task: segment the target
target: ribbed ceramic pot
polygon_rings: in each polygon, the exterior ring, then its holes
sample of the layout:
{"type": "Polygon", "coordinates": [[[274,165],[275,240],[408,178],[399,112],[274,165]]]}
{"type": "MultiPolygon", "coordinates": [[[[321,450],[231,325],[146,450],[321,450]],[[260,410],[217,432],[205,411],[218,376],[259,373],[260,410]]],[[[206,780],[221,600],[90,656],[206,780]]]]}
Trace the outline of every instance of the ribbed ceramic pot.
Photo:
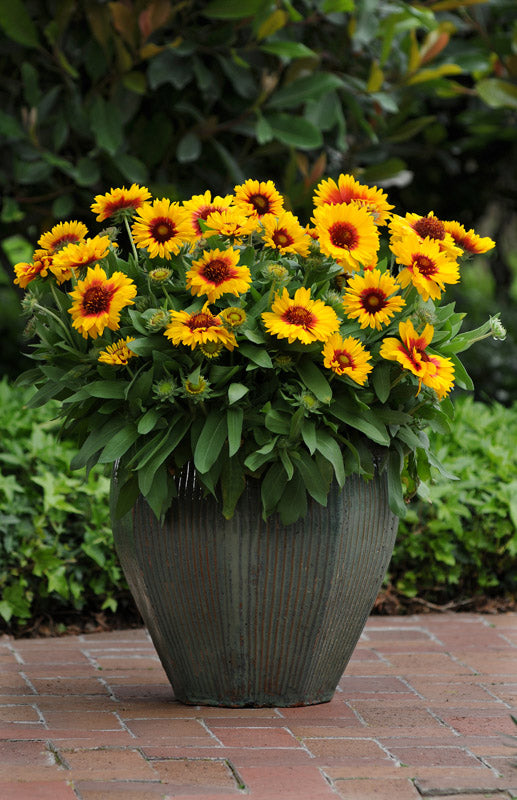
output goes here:
{"type": "Polygon", "coordinates": [[[330,701],[358,641],[385,575],[395,542],[398,518],[389,510],[385,474],[367,482],[356,476],[348,478],[343,489],[333,485],[326,507],[311,502],[305,520],[283,527],[276,515],[264,523],[260,510],[260,485],[250,482],[231,520],[224,520],[215,501],[204,497],[190,466],[186,468],[178,481],[178,495],[162,526],[143,499],[121,520],[114,523],[115,544],[127,581],[178,700],[188,704],[242,707],[310,705],[330,701]]]}

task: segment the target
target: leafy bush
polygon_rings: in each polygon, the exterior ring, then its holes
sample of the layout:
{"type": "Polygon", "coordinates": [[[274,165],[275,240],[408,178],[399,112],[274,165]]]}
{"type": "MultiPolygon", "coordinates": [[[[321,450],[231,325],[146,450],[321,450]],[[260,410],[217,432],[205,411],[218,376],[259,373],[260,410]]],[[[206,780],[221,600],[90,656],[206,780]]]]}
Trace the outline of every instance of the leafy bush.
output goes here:
{"type": "Polygon", "coordinates": [[[397,591],[407,598],[417,596],[436,603],[480,595],[517,598],[517,404],[509,409],[497,404],[489,405],[473,401],[469,396],[457,403],[452,433],[432,433],[432,440],[438,456],[458,479],[449,481],[437,474],[435,482],[427,486],[427,498],[414,503],[406,519],[400,524],[398,540],[390,567],[390,579],[397,591]]]}
{"type": "Polygon", "coordinates": [[[109,519],[109,480],[98,471],[92,470],[87,478],[80,474],[72,475],[68,466],[75,449],[67,441],[59,441],[55,433],[56,425],[52,420],[52,404],[42,409],[27,409],[24,405],[32,392],[11,387],[5,379],[0,382],[0,427],[2,446],[0,454],[0,627],[6,629],[49,614],[53,618],[67,612],[116,611],[119,597],[124,595],[125,586],[114,550],[109,519]]]}

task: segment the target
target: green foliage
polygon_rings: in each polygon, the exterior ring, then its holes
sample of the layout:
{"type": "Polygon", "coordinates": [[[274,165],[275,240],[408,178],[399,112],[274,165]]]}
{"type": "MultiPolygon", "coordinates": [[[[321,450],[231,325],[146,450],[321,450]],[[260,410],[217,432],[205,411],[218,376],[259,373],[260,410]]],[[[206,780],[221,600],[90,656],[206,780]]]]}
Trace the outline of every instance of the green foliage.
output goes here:
{"type": "Polygon", "coordinates": [[[400,525],[398,540],[390,567],[390,579],[398,592],[407,597],[420,596],[428,601],[442,603],[452,599],[469,598],[478,594],[517,597],[517,405],[507,408],[499,404],[487,405],[463,397],[456,405],[456,413],[451,433],[434,433],[431,438],[437,454],[457,479],[452,481],[435,473],[433,482],[426,486],[426,496],[412,504],[407,517],[400,525]]]}
{"type": "Polygon", "coordinates": [[[92,470],[86,478],[71,474],[69,464],[74,448],[69,442],[58,439],[52,413],[57,411],[57,404],[51,404],[44,410],[26,408],[33,391],[11,387],[5,379],[0,382],[0,427],[2,447],[0,453],[0,628],[20,624],[47,614],[54,615],[60,611],[117,610],[117,598],[125,587],[114,551],[110,526],[108,502],[109,482],[98,470],[92,470]]]}

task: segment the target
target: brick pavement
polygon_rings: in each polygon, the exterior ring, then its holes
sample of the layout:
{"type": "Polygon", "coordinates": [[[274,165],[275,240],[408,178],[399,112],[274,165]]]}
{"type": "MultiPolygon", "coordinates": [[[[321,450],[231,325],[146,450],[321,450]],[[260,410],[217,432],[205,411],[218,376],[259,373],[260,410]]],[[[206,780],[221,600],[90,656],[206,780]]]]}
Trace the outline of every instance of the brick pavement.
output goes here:
{"type": "Polygon", "coordinates": [[[190,800],[401,800],[452,798],[456,800],[509,800],[517,795],[517,741],[508,747],[504,736],[517,734],[510,714],[517,714],[517,615],[427,615],[404,617],[371,617],[331,704],[291,709],[227,709],[185,706],[177,703],[145,630],[33,640],[0,639],[0,800],[147,800],[175,798],[190,800]]]}

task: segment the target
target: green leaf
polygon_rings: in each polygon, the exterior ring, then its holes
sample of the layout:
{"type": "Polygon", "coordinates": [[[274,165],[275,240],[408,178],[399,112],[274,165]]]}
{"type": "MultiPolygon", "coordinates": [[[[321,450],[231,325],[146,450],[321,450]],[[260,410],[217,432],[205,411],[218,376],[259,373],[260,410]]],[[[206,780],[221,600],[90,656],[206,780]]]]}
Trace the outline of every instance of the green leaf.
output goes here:
{"type": "Polygon", "coordinates": [[[278,109],[286,109],[296,107],[312,99],[318,99],[323,95],[336,89],[343,87],[343,81],[337,76],[331,73],[323,72],[315,72],[311,74],[297,79],[275,91],[270,98],[267,104],[267,108],[278,109]]]}
{"type": "Polygon", "coordinates": [[[267,53],[291,60],[299,58],[319,58],[318,54],[305,45],[299,42],[284,40],[274,40],[261,45],[261,50],[267,53]]]}
{"type": "Polygon", "coordinates": [[[313,149],[322,146],[323,138],[321,132],[314,124],[305,119],[287,114],[278,113],[268,115],[267,120],[273,132],[276,139],[286,145],[302,149],[313,149]]]}
{"type": "Polygon", "coordinates": [[[327,506],[327,499],[330,486],[328,482],[322,474],[316,462],[306,453],[300,452],[296,452],[293,457],[295,466],[301,475],[306,489],[311,497],[323,506],[327,506]]]}
{"type": "Polygon", "coordinates": [[[197,135],[192,132],[188,132],[179,140],[176,150],[176,156],[179,163],[188,163],[197,160],[201,154],[202,146],[201,141],[197,135]]]}
{"type": "Polygon", "coordinates": [[[138,464],[138,480],[140,488],[143,494],[147,495],[153,482],[155,473],[165,462],[181,441],[187,432],[188,429],[183,419],[179,418],[169,429],[165,436],[161,433],[153,439],[154,443],[158,438],[158,446],[154,448],[144,461],[138,464]]]}
{"type": "Polygon", "coordinates": [[[161,418],[161,413],[155,408],[149,408],[145,414],[141,417],[137,425],[138,433],[142,435],[146,435],[153,430],[157,423],[161,418]]]}
{"type": "Polygon", "coordinates": [[[382,363],[375,367],[371,377],[373,387],[376,394],[381,403],[385,403],[389,396],[391,384],[391,364],[382,364],[382,363]]]}
{"type": "Polygon", "coordinates": [[[390,437],[385,425],[376,419],[373,412],[368,413],[368,416],[361,416],[348,410],[344,404],[340,401],[335,401],[330,406],[329,411],[344,423],[360,431],[373,441],[384,446],[389,446],[390,442],[390,437]]]}
{"type": "Polygon", "coordinates": [[[231,383],[228,389],[228,400],[230,405],[236,402],[243,397],[249,392],[249,388],[243,384],[239,383],[231,383]]]}
{"type": "Polygon", "coordinates": [[[83,443],[80,449],[73,457],[70,465],[73,470],[86,466],[89,460],[98,452],[105,447],[107,443],[120,431],[125,427],[126,421],[120,417],[115,417],[100,427],[94,428],[83,443]]]}
{"type": "Polygon", "coordinates": [[[487,78],[478,82],[475,88],[478,94],[487,105],[493,108],[507,107],[508,108],[517,109],[517,86],[513,83],[497,78],[487,78]]]}
{"type": "Polygon", "coordinates": [[[111,463],[115,461],[125,454],[134,443],[138,437],[138,430],[134,424],[130,423],[112,437],[104,447],[98,459],[99,463],[111,463]]]}
{"type": "Polygon", "coordinates": [[[128,385],[127,381],[96,381],[85,386],[85,390],[88,395],[98,398],[105,399],[123,399],[128,385]]]}
{"type": "Polygon", "coordinates": [[[307,419],[304,419],[302,424],[301,431],[302,438],[310,454],[313,455],[317,448],[316,429],[315,423],[311,420],[307,419]]]}
{"type": "Polygon", "coordinates": [[[218,458],[227,437],[227,423],[226,416],[217,411],[212,411],[208,416],[202,429],[194,451],[194,464],[200,473],[206,473],[212,466],[218,458]]]}
{"type": "Polygon", "coordinates": [[[37,28],[26,9],[25,4],[22,0],[0,0],[0,25],[9,38],[25,46],[36,48],[40,46],[37,28]]]}
{"type": "Polygon", "coordinates": [[[227,408],[227,429],[228,433],[229,455],[231,457],[238,451],[241,445],[242,430],[244,413],[243,409],[239,407],[227,408]]]}
{"type": "Polygon", "coordinates": [[[227,458],[224,463],[221,472],[221,488],[223,503],[222,513],[225,518],[229,519],[233,516],[236,505],[245,488],[246,484],[242,466],[237,458],[227,458]]]}
{"type": "Polygon", "coordinates": [[[90,108],[90,124],[92,132],[99,147],[111,155],[115,155],[123,143],[124,135],[122,118],[115,104],[106,102],[100,94],[96,94],[90,108]]]}
{"type": "Polygon", "coordinates": [[[304,383],[317,398],[317,399],[326,404],[330,404],[332,397],[332,390],[328,381],[314,362],[308,359],[301,359],[298,365],[298,372],[304,383]]]}
{"type": "Polygon", "coordinates": [[[338,482],[339,486],[343,487],[345,480],[345,473],[342,452],[337,442],[328,431],[321,429],[316,430],[317,450],[332,464],[336,478],[338,482]]]}
{"type": "Polygon", "coordinates": [[[462,363],[456,355],[449,355],[450,358],[454,365],[454,380],[456,385],[468,391],[474,391],[474,385],[472,380],[462,363]]]}
{"type": "Polygon", "coordinates": [[[401,451],[395,450],[389,452],[387,472],[389,504],[392,511],[399,517],[403,518],[406,514],[407,509],[404,501],[401,478],[401,473],[404,461],[401,451]]]}
{"type": "Polygon", "coordinates": [[[264,0],[211,0],[200,13],[210,18],[221,19],[242,19],[255,16],[261,9],[264,5],[264,0]]]}
{"type": "Polygon", "coordinates": [[[301,475],[296,471],[292,479],[287,483],[277,506],[277,510],[284,525],[292,524],[301,518],[303,519],[307,513],[307,497],[305,487],[301,475]]]}
{"type": "Polygon", "coordinates": [[[261,483],[261,496],[265,517],[274,511],[285,487],[287,482],[287,477],[286,472],[281,463],[275,462],[270,467],[264,476],[261,483]]]}
{"type": "Polygon", "coordinates": [[[245,342],[239,344],[239,352],[251,361],[261,367],[272,369],[273,365],[270,355],[264,348],[257,347],[249,343],[245,342]]]}

